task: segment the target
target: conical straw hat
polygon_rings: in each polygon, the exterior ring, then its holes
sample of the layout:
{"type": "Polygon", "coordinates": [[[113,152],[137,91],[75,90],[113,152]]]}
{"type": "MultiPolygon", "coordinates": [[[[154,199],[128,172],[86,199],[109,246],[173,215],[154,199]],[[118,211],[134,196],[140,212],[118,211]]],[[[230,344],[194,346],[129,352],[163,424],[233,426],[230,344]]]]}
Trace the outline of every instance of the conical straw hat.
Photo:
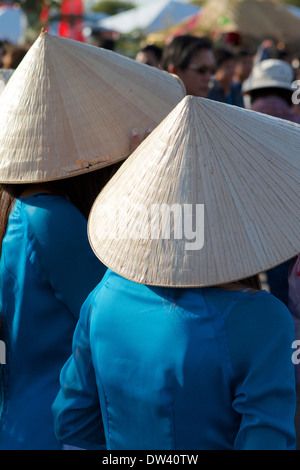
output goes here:
{"type": "Polygon", "coordinates": [[[150,67],[111,51],[42,32],[30,49],[12,76],[0,97],[0,182],[15,183],[53,180],[73,176],[103,167],[126,158],[130,152],[130,133],[135,127],[142,137],[149,127],[155,128],[179,102],[185,94],[184,87],[178,78],[158,69],[150,67]]]}
{"type": "Polygon", "coordinates": [[[144,141],[127,160],[98,196],[91,210],[88,225],[89,240],[94,251],[104,264],[124,277],[139,283],[161,286],[210,286],[238,280],[266,270],[296,255],[300,250],[300,174],[299,170],[300,126],[296,124],[244,109],[206,99],[187,96],[144,141]]]}

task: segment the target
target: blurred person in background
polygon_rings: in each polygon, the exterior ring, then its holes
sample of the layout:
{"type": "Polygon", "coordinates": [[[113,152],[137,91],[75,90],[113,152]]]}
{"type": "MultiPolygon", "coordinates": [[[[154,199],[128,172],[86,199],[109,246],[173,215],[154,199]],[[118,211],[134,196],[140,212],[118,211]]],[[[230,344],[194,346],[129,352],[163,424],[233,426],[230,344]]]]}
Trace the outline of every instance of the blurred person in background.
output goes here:
{"type": "Polygon", "coordinates": [[[292,67],[288,62],[277,59],[265,59],[255,64],[249,77],[244,82],[242,88],[242,92],[250,97],[250,105],[252,110],[294,122],[300,123],[300,118],[293,110],[293,101],[292,96],[295,91],[293,84],[295,73],[292,67]]]}
{"type": "MultiPolygon", "coordinates": [[[[243,83],[243,92],[250,97],[250,109],[255,111],[273,116],[300,124],[300,116],[295,113],[293,109],[293,105],[292,96],[295,90],[292,85],[295,77],[295,73],[292,67],[288,62],[275,59],[264,59],[254,65],[252,72],[248,79],[243,83]]],[[[290,308],[295,324],[296,340],[300,340],[300,317],[299,294],[297,290],[299,286],[298,273],[299,259],[297,264],[287,261],[265,272],[270,292],[290,308]]],[[[297,399],[298,403],[296,413],[296,428],[298,447],[300,449],[300,364],[295,364],[296,377],[297,399]]]]}
{"type": "Polygon", "coordinates": [[[222,47],[215,49],[214,54],[216,62],[216,71],[212,81],[208,96],[210,99],[242,107],[244,107],[244,104],[240,86],[233,83],[236,67],[236,59],[234,53],[228,49],[222,47]]]}
{"type": "Polygon", "coordinates": [[[149,44],[139,50],[136,55],[135,60],[142,63],[159,68],[161,68],[162,48],[156,45],[149,44]]]}
{"type": "Polygon", "coordinates": [[[12,46],[8,46],[7,50],[2,57],[3,69],[16,69],[30,48],[28,46],[10,45],[12,46]]]}
{"type": "Polygon", "coordinates": [[[241,50],[237,51],[235,56],[236,58],[236,62],[234,74],[233,78],[233,82],[241,87],[243,83],[249,76],[252,70],[253,66],[253,56],[249,50],[245,49],[239,49],[241,50]]]}
{"type": "MultiPolygon", "coordinates": [[[[292,105],[293,107],[292,96],[294,90],[292,86],[294,78],[294,72],[292,67],[288,62],[277,59],[265,59],[253,65],[253,69],[248,79],[244,81],[242,89],[244,94],[250,98],[250,109],[259,112],[300,124],[300,116],[293,112],[292,105]]],[[[266,272],[267,282],[271,293],[277,297],[288,306],[288,278],[289,262],[287,262],[266,272]]]]}
{"type": "Polygon", "coordinates": [[[212,46],[212,42],[209,38],[203,37],[198,37],[190,35],[182,35],[176,37],[164,48],[161,65],[162,69],[179,76],[185,85],[187,95],[192,95],[207,98],[209,90],[209,85],[215,70],[215,61],[212,46]]]}

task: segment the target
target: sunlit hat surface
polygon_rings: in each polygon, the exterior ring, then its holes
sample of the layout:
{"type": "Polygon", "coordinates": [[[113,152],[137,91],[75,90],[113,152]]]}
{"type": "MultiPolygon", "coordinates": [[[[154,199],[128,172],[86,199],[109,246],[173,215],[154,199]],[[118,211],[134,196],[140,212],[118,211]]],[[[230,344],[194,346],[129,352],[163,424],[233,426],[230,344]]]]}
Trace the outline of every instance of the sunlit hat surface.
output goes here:
{"type": "Polygon", "coordinates": [[[124,277],[139,283],[161,286],[189,287],[216,285],[238,280],[256,274],[281,263],[297,254],[300,246],[300,170],[300,161],[297,150],[300,146],[300,125],[252,111],[202,98],[187,96],[176,107],[144,141],[126,161],[96,199],[90,214],[88,226],[89,240],[95,253],[104,264],[124,277]]]}
{"type": "Polygon", "coordinates": [[[157,126],[185,95],[184,86],[178,78],[165,72],[146,65],[112,51],[42,32],[13,74],[0,97],[0,182],[14,183],[48,181],[73,176],[103,167],[126,158],[130,152],[130,134],[132,129],[136,128],[142,138],[148,128],[157,126]]]}

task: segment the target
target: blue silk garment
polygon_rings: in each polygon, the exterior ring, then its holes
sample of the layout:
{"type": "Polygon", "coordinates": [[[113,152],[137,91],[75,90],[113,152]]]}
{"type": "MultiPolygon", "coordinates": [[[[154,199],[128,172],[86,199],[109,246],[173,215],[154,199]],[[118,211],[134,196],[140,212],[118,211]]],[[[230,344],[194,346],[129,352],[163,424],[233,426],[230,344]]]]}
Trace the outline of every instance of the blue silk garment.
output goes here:
{"type": "Polygon", "coordinates": [[[215,288],[173,288],[151,287],[129,281],[108,270],[102,281],[90,295],[82,307],[73,342],[73,353],[62,370],[60,379],[61,389],[53,405],[57,437],[60,441],[88,449],[129,450],[289,449],[295,449],[294,418],[296,403],[294,367],[291,358],[291,346],[295,336],[292,316],[283,303],[265,291],[254,292],[232,291],[215,288]]]}
{"type": "Polygon", "coordinates": [[[61,368],[72,352],[72,338],[82,304],[89,294],[101,280],[106,270],[103,264],[96,258],[89,244],[87,234],[87,221],[77,208],[63,197],[47,194],[37,194],[24,199],[17,199],[10,215],[7,230],[3,240],[0,270],[0,314],[4,316],[6,325],[6,344],[7,354],[6,365],[9,385],[6,394],[5,410],[0,423],[0,449],[58,449],[62,447],[55,437],[51,405],[59,389],[59,375],[61,368]]]}

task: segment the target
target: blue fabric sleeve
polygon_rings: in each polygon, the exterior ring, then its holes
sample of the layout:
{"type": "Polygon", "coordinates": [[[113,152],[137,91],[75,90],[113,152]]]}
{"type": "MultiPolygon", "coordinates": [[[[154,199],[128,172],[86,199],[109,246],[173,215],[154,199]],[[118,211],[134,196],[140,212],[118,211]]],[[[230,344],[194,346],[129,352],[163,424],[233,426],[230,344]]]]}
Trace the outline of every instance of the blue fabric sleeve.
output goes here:
{"type": "Polygon", "coordinates": [[[46,195],[36,198],[35,205],[31,206],[27,204],[26,209],[28,216],[28,221],[37,251],[37,255],[42,274],[51,285],[57,298],[64,303],[73,314],[78,318],[81,306],[90,293],[101,280],[105,272],[106,268],[94,254],[89,243],[87,233],[87,221],[78,209],[71,203],[62,197],[46,195]]]}
{"type": "Polygon", "coordinates": [[[90,301],[88,297],[81,310],[81,315],[76,327],[73,340],[73,353],[61,371],[60,380],[61,388],[52,406],[52,411],[54,415],[55,431],[57,439],[62,443],[90,450],[106,450],[106,444],[97,389],[90,348],[88,331],[85,323],[90,311],[90,301]]]}
{"type": "Polygon", "coordinates": [[[233,392],[233,407],[241,416],[240,427],[235,440],[235,449],[250,450],[295,449],[295,441],[294,417],[296,408],[295,377],[294,367],[291,358],[291,348],[294,337],[294,327],[291,315],[287,308],[278,299],[268,294],[260,297],[260,303],[255,300],[236,304],[231,310],[226,319],[226,327],[233,370],[235,378],[233,392]]]}

